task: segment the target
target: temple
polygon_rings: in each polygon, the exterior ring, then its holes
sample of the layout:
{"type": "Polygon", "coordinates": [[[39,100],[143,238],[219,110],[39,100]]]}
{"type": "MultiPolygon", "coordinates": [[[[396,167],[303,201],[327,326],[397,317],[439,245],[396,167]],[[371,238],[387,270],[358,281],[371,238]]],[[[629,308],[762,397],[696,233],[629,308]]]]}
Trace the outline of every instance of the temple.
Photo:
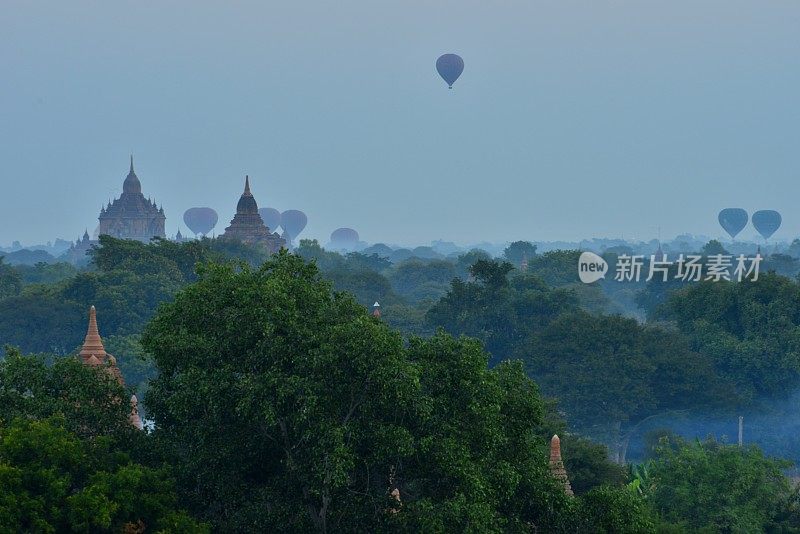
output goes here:
{"type": "Polygon", "coordinates": [[[235,215],[221,237],[227,239],[233,239],[248,244],[260,244],[264,246],[272,253],[276,253],[286,245],[286,241],[276,233],[272,233],[263,221],[258,212],[258,206],[250,190],[249,176],[246,176],[245,187],[237,205],[237,210],[235,215]]]}
{"type": "Polygon", "coordinates": [[[163,209],[158,207],[153,201],[145,198],[141,191],[141,184],[134,170],[132,155],[128,174],[123,183],[123,194],[101,210],[99,217],[99,235],[107,235],[118,238],[131,239],[148,242],[154,237],[165,238],[165,215],[163,209]]]}
{"type": "Polygon", "coordinates": [[[574,495],[567,473],[562,460],[560,446],[560,439],[557,434],[552,436],[550,447],[550,457],[549,464],[551,473],[563,486],[565,493],[570,496],[574,495]]]}
{"type": "Polygon", "coordinates": [[[75,241],[70,247],[61,257],[74,265],[83,266],[89,263],[90,259],[86,254],[91,250],[92,246],[99,243],[95,240],[91,240],[87,228],[81,238],[75,241]]]}
{"type": "MultiPolygon", "coordinates": [[[[99,331],[97,324],[95,307],[91,305],[89,316],[89,322],[86,336],[82,347],[79,353],[81,360],[84,365],[95,366],[105,366],[105,370],[121,385],[124,386],[124,380],[120,371],[117,365],[116,358],[112,355],[106,352],[99,331]]],[[[138,411],[138,400],[134,394],[130,399],[131,411],[129,418],[131,424],[139,430],[143,430],[143,424],[138,411]]]]}

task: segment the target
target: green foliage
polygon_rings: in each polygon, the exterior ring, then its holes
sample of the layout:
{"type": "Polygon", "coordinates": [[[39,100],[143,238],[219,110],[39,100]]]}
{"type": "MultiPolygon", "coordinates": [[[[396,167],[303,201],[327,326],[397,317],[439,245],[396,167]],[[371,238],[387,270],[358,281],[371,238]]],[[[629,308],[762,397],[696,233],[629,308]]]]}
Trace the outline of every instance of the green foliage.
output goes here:
{"type": "Polygon", "coordinates": [[[766,532],[777,528],[777,520],[788,521],[787,513],[792,494],[788,479],[781,473],[788,463],[768,458],[755,446],[741,448],[708,440],[704,442],[678,442],[676,447],[665,443],[649,467],[649,475],[653,481],[653,488],[648,497],[664,520],[690,530],[703,530],[711,532],[766,532]]]}
{"type": "MultiPolygon", "coordinates": [[[[177,500],[169,475],[163,470],[155,470],[133,463],[125,456],[109,450],[107,441],[82,440],[64,428],[64,420],[57,418],[34,421],[16,418],[7,425],[0,423],[0,532],[21,532],[25,531],[48,532],[78,531],[91,532],[119,532],[132,527],[169,528],[176,511],[177,500]]],[[[184,513],[183,532],[208,532],[207,528],[187,518],[184,513]]]]}
{"type": "Polygon", "coordinates": [[[323,272],[328,272],[337,269],[343,268],[345,263],[345,257],[335,252],[327,251],[316,240],[302,239],[293,252],[308,261],[314,261],[318,268],[323,272]]]}
{"type": "Polygon", "coordinates": [[[435,300],[445,294],[450,283],[456,276],[456,268],[451,262],[443,260],[431,260],[425,261],[415,258],[399,263],[390,273],[389,278],[394,290],[412,302],[419,302],[425,300],[435,300]]]}
{"type": "Polygon", "coordinates": [[[719,255],[725,255],[729,254],[722,244],[717,240],[711,240],[702,247],[702,253],[704,256],[719,255]]]}
{"type": "MultiPolygon", "coordinates": [[[[145,353],[140,343],[140,336],[135,334],[126,336],[110,336],[104,339],[104,345],[107,352],[114,355],[119,369],[127,386],[135,391],[139,397],[143,399],[149,385],[149,381],[155,377],[157,373],[151,356],[145,353]]],[[[140,406],[140,412],[144,412],[144,408],[140,406]]]]}
{"type": "Polygon", "coordinates": [[[86,308],[48,293],[38,293],[34,294],[25,294],[0,300],[0,344],[17,346],[28,352],[47,352],[61,355],[69,353],[81,342],[86,326],[86,308]]]}
{"type": "Polygon", "coordinates": [[[594,488],[602,486],[621,487],[628,481],[628,475],[624,467],[609,460],[609,449],[605,446],[575,435],[565,435],[561,441],[561,447],[564,465],[569,477],[572,488],[576,495],[582,495],[594,488]]]}
{"type": "Polygon", "coordinates": [[[527,241],[515,241],[505,248],[503,256],[505,260],[519,267],[523,260],[524,259],[530,261],[535,257],[537,246],[527,241]]]}
{"type": "Polygon", "coordinates": [[[14,267],[21,277],[23,285],[38,284],[54,284],[70,278],[76,275],[77,270],[73,265],[64,262],[54,263],[49,263],[39,262],[32,266],[26,265],[21,265],[14,267]]]}
{"type": "Polygon", "coordinates": [[[256,270],[211,265],[203,269],[199,282],[178,293],[174,302],[162,307],[143,335],[143,346],[153,355],[160,372],[148,391],[147,402],[158,428],[156,435],[179,470],[184,501],[223,530],[255,529],[277,531],[337,530],[350,531],[521,531],[530,523],[551,527],[570,524],[572,505],[549,474],[541,431],[545,409],[537,389],[518,364],[506,364],[489,371],[479,343],[439,334],[428,340],[413,338],[406,349],[399,335],[371,317],[351,297],[334,293],[315,268],[296,256],[283,253],[256,270]],[[393,488],[399,491],[400,503],[388,495],[393,488]]]}
{"type": "Polygon", "coordinates": [[[539,383],[546,394],[557,397],[569,423],[579,430],[606,442],[614,448],[615,458],[624,462],[628,430],[633,430],[639,421],[664,411],[687,408],[720,401],[725,395],[725,388],[708,386],[714,383],[713,369],[708,359],[691,351],[686,341],[676,334],[653,327],[642,326],[634,320],[616,316],[595,316],[582,311],[560,316],[528,338],[520,347],[518,354],[525,362],[530,375],[539,383]]]}
{"type": "Polygon", "coordinates": [[[17,270],[11,266],[4,263],[4,257],[0,256],[0,299],[17,295],[20,293],[23,283],[21,278],[17,270]]]}
{"type": "Polygon", "coordinates": [[[361,269],[341,268],[325,273],[325,278],[332,282],[335,291],[345,291],[353,295],[359,303],[370,308],[376,300],[383,305],[398,301],[398,299],[386,277],[379,273],[371,270],[361,269]]]}
{"type": "Polygon", "coordinates": [[[589,491],[584,497],[582,503],[582,513],[585,523],[584,530],[588,532],[610,534],[634,534],[656,532],[657,519],[648,506],[634,491],[626,487],[616,487],[602,486],[589,491]]]}
{"type": "Polygon", "coordinates": [[[470,273],[470,268],[477,262],[481,260],[487,261],[491,261],[491,255],[486,251],[479,249],[473,249],[468,252],[457,256],[456,261],[456,272],[459,277],[466,279],[470,273]]]}
{"type": "Polygon", "coordinates": [[[113,436],[122,444],[137,437],[128,421],[130,409],[127,400],[130,396],[103,368],[84,367],[76,357],[57,357],[52,359],[52,364],[48,364],[44,356],[21,355],[18,350],[6,347],[7,354],[0,364],[0,421],[11,421],[16,418],[46,419],[55,416],[63,417],[67,429],[82,437],[101,436],[113,436]]]}
{"type": "Polygon", "coordinates": [[[760,397],[773,397],[794,387],[800,382],[800,285],[796,282],[772,273],[761,274],[757,281],[737,283],[727,282],[702,282],[673,293],[661,312],[661,317],[672,321],[690,338],[693,349],[709,357],[713,362],[717,373],[735,384],[735,388],[743,402],[751,402],[760,397]]]}
{"type": "Polygon", "coordinates": [[[579,283],[577,265],[581,251],[577,250],[556,250],[549,251],[537,256],[529,261],[528,271],[537,275],[544,280],[547,285],[556,287],[579,283]]]}
{"type": "Polygon", "coordinates": [[[510,264],[479,260],[470,269],[476,281],[470,282],[454,279],[448,293],[427,312],[426,320],[430,328],[441,327],[453,335],[467,335],[480,339],[492,356],[491,362],[495,363],[512,356],[516,347],[534,330],[548,323],[561,313],[576,307],[575,297],[569,291],[549,289],[536,275],[519,275],[509,281],[508,274],[514,269],[510,264]]]}

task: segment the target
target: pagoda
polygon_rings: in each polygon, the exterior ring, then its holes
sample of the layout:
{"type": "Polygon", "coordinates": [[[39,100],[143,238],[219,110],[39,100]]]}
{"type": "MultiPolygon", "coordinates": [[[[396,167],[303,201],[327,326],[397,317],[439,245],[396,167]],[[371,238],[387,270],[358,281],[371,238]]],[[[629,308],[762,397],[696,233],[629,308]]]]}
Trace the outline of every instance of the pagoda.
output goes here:
{"type": "MultiPolygon", "coordinates": [[[[82,363],[86,365],[95,367],[104,366],[109,375],[115,379],[120,385],[124,386],[124,380],[120,371],[117,365],[116,358],[112,355],[106,352],[97,326],[96,311],[95,307],[91,306],[89,314],[89,322],[86,336],[82,347],[79,353],[82,363]]],[[[143,424],[139,415],[138,408],[138,400],[134,394],[130,399],[131,411],[129,418],[131,424],[139,430],[143,430],[143,424]]]]}
{"type": "Polygon", "coordinates": [[[266,225],[258,212],[258,206],[250,190],[249,176],[246,176],[245,187],[237,205],[236,213],[229,226],[221,237],[225,239],[233,239],[251,245],[257,244],[265,246],[272,253],[276,253],[286,245],[286,241],[276,233],[272,233],[266,225]]]}
{"type": "Polygon", "coordinates": [[[98,235],[105,235],[125,239],[131,239],[148,242],[154,237],[165,238],[165,215],[162,207],[158,207],[155,202],[144,197],[139,179],[134,171],[133,156],[131,156],[129,172],[123,183],[123,192],[121,196],[102,209],[98,218],[100,224],[98,235]]]}
{"type": "Polygon", "coordinates": [[[561,457],[560,439],[557,435],[553,435],[550,445],[550,455],[549,464],[551,475],[559,481],[563,486],[565,493],[570,496],[574,495],[568,476],[561,457]]]}

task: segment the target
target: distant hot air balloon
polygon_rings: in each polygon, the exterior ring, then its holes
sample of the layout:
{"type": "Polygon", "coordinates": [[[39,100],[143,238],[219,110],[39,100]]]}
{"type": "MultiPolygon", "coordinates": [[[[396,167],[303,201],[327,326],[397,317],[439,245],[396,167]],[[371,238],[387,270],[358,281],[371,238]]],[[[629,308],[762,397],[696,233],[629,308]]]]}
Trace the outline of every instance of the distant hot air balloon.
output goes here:
{"type": "Polygon", "coordinates": [[[761,236],[766,240],[774,234],[778,230],[781,225],[782,219],[781,215],[777,211],[771,210],[760,210],[752,214],[752,224],[761,236]]]}
{"type": "Polygon", "coordinates": [[[281,226],[285,232],[291,239],[289,240],[294,240],[300,234],[307,224],[307,216],[302,211],[296,210],[286,210],[281,215],[281,226]]]}
{"type": "Polygon", "coordinates": [[[275,232],[281,223],[281,213],[277,209],[268,207],[260,208],[259,207],[258,211],[264,223],[268,228],[271,232],[275,232]]]}
{"type": "Polygon", "coordinates": [[[738,208],[727,208],[720,211],[718,217],[719,222],[723,229],[729,234],[732,239],[746,227],[748,220],[748,214],[744,209],[738,208]]]}
{"type": "Polygon", "coordinates": [[[218,219],[217,212],[211,208],[207,207],[196,207],[186,210],[183,216],[183,219],[188,228],[197,235],[198,234],[206,235],[216,226],[218,219]]]}
{"type": "Polygon", "coordinates": [[[332,243],[345,245],[348,244],[357,244],[359,240],[359,234],[354,229],[348,228],[338,228],[332,232],[330,239],[332,243]]]}
{"type": "Polygon", "coordinates": [[[436,68],[439,74],[447,83],[450,89],[463,72],[464,66],[463,58],[455,54],[444,54],[437,59],[436,64],[436,68]]]}

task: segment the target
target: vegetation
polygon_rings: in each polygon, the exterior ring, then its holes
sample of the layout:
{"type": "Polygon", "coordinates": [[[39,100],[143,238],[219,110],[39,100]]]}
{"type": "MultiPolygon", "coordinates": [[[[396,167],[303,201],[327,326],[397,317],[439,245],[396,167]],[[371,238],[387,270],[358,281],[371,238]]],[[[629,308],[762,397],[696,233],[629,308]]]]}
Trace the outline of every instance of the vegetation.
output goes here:
{"type": "MultiPolygon", "coordinates": [[[[642,284],[626,290],[607,280],[584,286],[574,279],[578,251],[537,252],[529,242],[512,242],[499,262],[480,250],[445,258],[424,247],[417,251],[374,250],[340,255],[303,240],[294,254],[267,255],[262,249],[208,239],[179,244],[161,240],[146,244],[103,237],[85,270],[55,263],[22,266],[0,263],[0,343],[8,344],[0,369],[0,529],[54,531],[424,531],[545,532],[800,531],[798,499],[784,473],[790,463],[769,458],[756,446],[734,447],[715,441],[687,442],[670,429],[660,442],[647,433],[653,422],[668,426],[671,417],[702,412],[729,414],[785,398],[800,382],[798,283],[778,273],[762,273],[757,283],[642,284]],[[96,304],[107,350],[115,355],[129,389],[123,389],[101,369],[86,368],[74,356],[85,333],[87,308],[96,304]],[[549,471],[547,443],[555,432],[562,436],[564,461],[576,498],[568,497],[549,471]],[[130,391],[138,392],[152,431],[136,432],[128,422],[130,391]],[[648,458],[628,472],[630,443],[647,441],[648,458]],[[613,313],[637,301],[643,308],[636,318],[613,313]],[[382,318],[369,313],[374,301],[381,302],[382,318]]],[[[777,257],[771,263],[790,272],[793,264],[777,257]]],[[[785,446],[786,454],[800,459],[800,446],[785,446]]]]}

